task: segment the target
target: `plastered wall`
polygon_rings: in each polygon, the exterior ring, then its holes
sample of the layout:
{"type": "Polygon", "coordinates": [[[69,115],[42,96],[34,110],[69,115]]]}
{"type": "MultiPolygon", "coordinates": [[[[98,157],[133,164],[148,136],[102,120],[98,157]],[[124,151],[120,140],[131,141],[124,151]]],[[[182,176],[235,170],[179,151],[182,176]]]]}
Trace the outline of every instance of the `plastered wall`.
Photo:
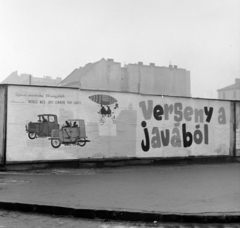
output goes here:
{"type": "Polygon", "coordinates": [[[158,67],[153,64],[145,65],[141,62],[137,64],[129,64],[122,67],[120,63],[115,62],[112,60],[107,61],[103,59],[98,62],[91,64],[87,65],[83,68],[78,69],[71,73],[62,85],[66,85],[68,81],[73,81],[78,83],[69,84],[72,86],[79,86],[80,82],[80,88],[87,89],[96,89],[116,91],[126,91],[135,93],[148,94],[154,94],[158,95],[161,94],[176,96],[191,96],[190,85],[190,72],[184,69],[180,69],[174,66],[168,67],[158,67]]]}
{"type": "Polygon", "coordinates": [[[7,163],[21,161],[41,161],[74,159],[115,158],[136,158],[203,156],[232,155],[233,141],[231,139],[233,131],[233,109],[230,101],[205,100],[175,97],[152,96],[128,93],[96,91],[74,89],[25,86],[9,86],[8,90],[7,133],[7,163]],[[65,127],[66,121],[77,122],[84,119],[86,136],[83,140],[89,140],[84,146],[80,146],[75,140],[80,134],[77,128],[65,127]],[[42,134],[53,123],[55,116],[59,125],[58,134],[65,134],[59,147],[55,148],[56,144],[51,134],[42,134]],[[30,122],[41,128],[35,137],[28,130],[30,122]],[[52,115],[48,124],[39,119],[42,115],[52,115]]]}
{"type": "Polygon", "coordinates": [[[223,99],[240,100],[240,90],[238,89],[239,90],[235,89],[237,90],[229,90],[225,91],[220,91],[218,95],[219,99],[223,99]],[[235,91],[235,98],[234,95],[234,91],[235,91]]]}
{"type": "Polygon", "coordinates": [[[156,94],[176,96],[180,95],[183,96],[190,96],[190,72],[183,69],[150,66],[141,65],[139,66],[139,70],[141,85],[141,90],[140,88],[141,93],[146,94],[156,94]]]}

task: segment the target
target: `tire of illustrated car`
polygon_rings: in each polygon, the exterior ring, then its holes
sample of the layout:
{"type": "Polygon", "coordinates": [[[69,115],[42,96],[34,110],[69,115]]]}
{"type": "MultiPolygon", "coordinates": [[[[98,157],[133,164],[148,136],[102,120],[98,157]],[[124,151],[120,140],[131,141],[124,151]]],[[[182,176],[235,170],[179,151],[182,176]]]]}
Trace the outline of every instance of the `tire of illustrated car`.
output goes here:
{"type": "Polygon", "coordinates": [[[52,147],[57,148],[59,148],[61,145],[61,141],[58,139],[52,139],[51,142],[52,147]]]}

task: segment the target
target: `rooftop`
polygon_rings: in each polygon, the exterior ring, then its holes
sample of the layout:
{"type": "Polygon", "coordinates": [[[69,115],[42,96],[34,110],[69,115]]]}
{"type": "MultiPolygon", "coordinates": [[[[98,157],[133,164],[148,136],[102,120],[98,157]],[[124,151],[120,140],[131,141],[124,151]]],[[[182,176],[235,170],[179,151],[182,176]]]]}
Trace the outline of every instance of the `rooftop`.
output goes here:
{"type": "Polygon", "coordinates": [[[233,84],[229,86],[216,90],[218,91],[223,91],[236,90],[240,89],[240,78],[238,79],[237,77],[235,80],[235,84],[233,84]]]}

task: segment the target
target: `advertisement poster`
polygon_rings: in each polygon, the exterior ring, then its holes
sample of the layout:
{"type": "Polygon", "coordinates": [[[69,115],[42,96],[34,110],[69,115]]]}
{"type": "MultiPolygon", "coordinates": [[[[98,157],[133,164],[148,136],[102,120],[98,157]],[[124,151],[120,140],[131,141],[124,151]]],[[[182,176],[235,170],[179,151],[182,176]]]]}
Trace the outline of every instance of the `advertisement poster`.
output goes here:
{"type": "Polygon", "coordinates": [[[160,97],[149,97],[143,96],[139,102],[138,118],[139,122],[137,156],[140,157],[171,157],[194,156],[225,155],[229,155],[230,147],[230,102],[215,101],[184,98],[160,97]]]}
{"type": "Polygon", "coordinates": [[[197,99],[155,96],[143,96],[138,94],[83,90],[74,89],[26,86],[9,86],[8,93],[8,103],[7,162],[24,161],[48,161],[52,160],[120,158],[149,157],[170,157],[224,155],[229,155],[230,141],[230,102],[203,100],[197,99]]]}
{"type": "Polygon", "coordinates": [[[107,93],[91,91],[81,91],[77,89],[55,88],[40,87],[10,86],[8,96],[8,124],[7,161],[57,160],[75,159],[123,157],[136,157],[136,149],[137,99],[138,97],[134,94],[107,93]]]}

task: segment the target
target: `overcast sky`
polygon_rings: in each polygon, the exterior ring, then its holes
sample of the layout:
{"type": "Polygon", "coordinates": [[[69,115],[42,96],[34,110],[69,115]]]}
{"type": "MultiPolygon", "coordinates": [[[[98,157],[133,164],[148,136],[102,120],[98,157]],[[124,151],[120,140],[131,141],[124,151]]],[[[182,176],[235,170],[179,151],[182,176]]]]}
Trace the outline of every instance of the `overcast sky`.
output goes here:
{"type": "Polygon", "coordinates": [[[217,98],[216,90],[234,83],[235,79],[240,77],[240,0],[0,0],[0,81],[4,80],[10,73],[17,70],[19,74],[28,73],[38,77],[48,76],[64,78],[75,69],[88,63],[98,61],[102,58],[111,58],[123,64],[142,62],[147,65],[151,62],[158,66],[168,66],[170,62],[191,72],[191,89],[193,97],[210,97],[217,98]]]}

